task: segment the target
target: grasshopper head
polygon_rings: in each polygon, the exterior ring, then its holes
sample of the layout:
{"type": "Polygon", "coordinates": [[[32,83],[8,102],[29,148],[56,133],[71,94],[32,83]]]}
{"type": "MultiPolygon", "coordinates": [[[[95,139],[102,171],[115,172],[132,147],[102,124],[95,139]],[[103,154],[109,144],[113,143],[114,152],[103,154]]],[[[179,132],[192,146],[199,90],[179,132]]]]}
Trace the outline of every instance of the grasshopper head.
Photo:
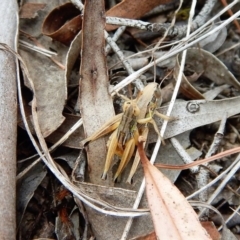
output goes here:
{"type": "Polygon", "coordinates": [[[138,116],[140,112],[140,110],[135,101],[133,100],[128,100],[130,101],[125,101],[123,105],[123,112],[125,112],[129,110],[131,110],[131,112],[132,112],[134,116],[138,116]]]}

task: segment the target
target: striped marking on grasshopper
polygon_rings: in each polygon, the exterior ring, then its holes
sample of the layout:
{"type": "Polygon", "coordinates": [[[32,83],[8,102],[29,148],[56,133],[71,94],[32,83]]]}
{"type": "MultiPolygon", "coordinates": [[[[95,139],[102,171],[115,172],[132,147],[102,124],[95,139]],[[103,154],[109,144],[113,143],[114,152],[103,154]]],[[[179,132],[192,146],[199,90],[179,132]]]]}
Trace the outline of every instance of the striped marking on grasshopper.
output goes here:
{"type": "Polygon", "coordinates": [[[109,142],[108,147],[108,151],[102,178],[105,179],[113,158],[117,151],[118,152],[122,153],[121,160],[116,173],[115,172],[114,181],[122,171],[131,158],[133,154],[135,147],[135,141],[134,136],[137,132],[137,123],[136,119],[140,111],[137,105],[137,99],[134,100],[128,100],[124,102],[123,107],[123,112],[121,120],[118,127],[111,136],[109,142]]]}
{"type": "Polygon", "coordinates": [[[132,138],[133,138],[134,130],[135,132],[137,125],[137,121],[136,121],[138,114],[139,116],[140,111],[137,105],[136,100],[128,100],[127,102],[126,100],[123,106],[123,113],[121,121],[118,127],[117,140],[118,138],[118,148],[119,146],[120,150],[123,150],[124,146],[129,139],[132,138]]]}

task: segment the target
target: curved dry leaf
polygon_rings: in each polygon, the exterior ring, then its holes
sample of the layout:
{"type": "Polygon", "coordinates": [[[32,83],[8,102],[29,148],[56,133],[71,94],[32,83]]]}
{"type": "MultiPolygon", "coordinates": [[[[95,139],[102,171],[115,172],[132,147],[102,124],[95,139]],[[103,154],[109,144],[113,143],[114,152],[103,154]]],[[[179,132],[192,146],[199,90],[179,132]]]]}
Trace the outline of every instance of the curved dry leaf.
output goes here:
{"type": "Polygon", "coordinates": [[[149,206],[155,230],[156,235],[158,239],[189,240],[195,239],[196,240],[209,240],[211,239],[207,233],[202,227],[198,219],[197,215],[191,206],[179,190],[172,184],[170,180],[163,175],[157,168],[150,163],[145,154],[143,147],[143,142],[140,137],[140,141],[138,145],[138,149],[144,171],[145,178],[146,182],[146,192],[149,206]]]}
{"type": "Polygon", "coordinates": [[[71,3],[66,3],[52,10],[49,14],[45,19],[42,26],[42,33],[47,36],[51,37],[51,38],[64,44],[69,45],[74,38],[80,30],[82,27],[82,18],[80,15],[80,11],[71,3]]]}
{"type": "MultiPolygon", "coordinates": [[[[240,84],[234,76],[221,61],[217,58],[211,53],[199,48],[189,48],[187,51],[186,64],[190,66],[192,70],[196,72],[197,74],[201,74],[211,80],[218,85],[227,84],[233,86],[240,91],[240,84]]],[[[180,88],[183,94],[191,99],[204,99],[204,95],[199,92],[191,85],[183,73],[181,88],[180,88]]],[[[180,66],[181,53],[177,57],[177,61],[174,69],[174,73],[175,79],[178,75],[180,66]]]]}
{"type": "MultiPolygon", "coordinates": [[[[154,7],[171,2],[171,0],[151,0],[153,1],[143,0],[140,1],[136,0],[123,0],[118,4],[114,6],[114,7],[107,11],[106,16],[127,18],[130,19],[137,19],[141,17],[154,8],[154,7]]],[[[105,30],[110,31],[114,30],[119,27],[117,26],[111,25],[107,25],[105,30]]]]}
{"type": "Polygon", "coordinates": [[[238,90],[240,90],[240,84],[234,76],[220,60],[211,53],[199,48],[191,48],[187,50],[186,64],[190,65],[192,69],[198,73],[204,72],[203,73],[202,75],[208,78],[213,81],[217,85],[228,84],[235,87],[238,90]]]}
{"type": "MultiPolygon", "coordinates": [[[[192,85],[188,80],[183,72],[182,79],[182,80],[180,88],[180,92],[190,99],[205,99],[203,95],[195,88],[192,85]]],[[[177,79],[179,74],[180,66],[181,62],[180,64],[181,55],[179,53],[176,58],[176,64],[174,70],[174,77],[176,81],[177,79]]]]}
{"type": "MultiPolygon", "coordinates": [[[[27,52],[20,49],[20,54],[28,68],[31,77],[34,83],[36,93],[35,97],[37,102],[37,107],[39,122],[43,136],[46,137],[54,131],[61,125],[65,118],[63,117],[62,112],[64,107],[67,94],[66,89],[66,85],[64,81],[64,71],[59,69],[50,59],[44,56],[34,52],[27,52]]],[[[29,83],[25,77],[25,85],[29,87],[29,83]]]]}
{"type": "MultiPolygon", "coordinates": [[[[42,134],[45,137],[49,135],[54,131],[61,125],[65,118],[61,115],[67,98],[67,92],[66,83],[64,80],[64,71],[57,66],[47,57],[35,52],[28,50],[21,50],[20,53],[26,64],[30,73],[30,75],[33,81],[36,94],[34,96],[37,101],[37,107],[39,122],[42,134]]],[[[31,21],[31,25],[27,20],[20,22],[20,28],[25,32],[32,36],[38,36],[38,41],[47,48],[57,49],[57,57],[58,61],[64,63],[66,55],[67,49],[64,45],[60,44],[54,43],[41,34],[41,25],[43,20],[46,15],[54,5],[57,1],[48,2],[36,21],[31,21]]],[[[25,81],[25,85],[31,89],[29,82],[25,81]]]]}

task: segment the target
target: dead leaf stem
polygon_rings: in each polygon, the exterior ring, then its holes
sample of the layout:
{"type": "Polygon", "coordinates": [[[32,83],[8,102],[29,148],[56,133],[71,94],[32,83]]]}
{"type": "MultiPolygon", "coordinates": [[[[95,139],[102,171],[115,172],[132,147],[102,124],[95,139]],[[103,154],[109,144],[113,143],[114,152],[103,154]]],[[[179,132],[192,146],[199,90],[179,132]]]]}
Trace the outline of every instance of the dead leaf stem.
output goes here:
{"type": "Polygon", "coordinates": [[[239,153],[240,151],[240,147],[235,147],[237,148],[230,149],[210,157],[205,159],[199,160],[198,161],[187,164],[181,165],[175,166],[177,165],[160,164],[162,163],[155,164],[155,166],[160,168],[167,169],[179,170],[179,169],[183,170],[188,169],[194,166],[198,166],[203,164],[206,163],[222,158],[228,156],[232,154],[239,153]]]}

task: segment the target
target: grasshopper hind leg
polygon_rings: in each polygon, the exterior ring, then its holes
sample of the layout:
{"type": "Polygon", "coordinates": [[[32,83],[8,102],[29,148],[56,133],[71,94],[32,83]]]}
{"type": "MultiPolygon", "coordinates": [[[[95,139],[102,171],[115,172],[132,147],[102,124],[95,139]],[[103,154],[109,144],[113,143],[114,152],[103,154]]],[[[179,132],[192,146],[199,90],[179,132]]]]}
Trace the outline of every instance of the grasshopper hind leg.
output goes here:
{"type": "Polygon", "coordinates": [[[133,138],[131,138],[126,144],[121,160],[117,170],[114,176],[114,181],[116,181],[116,180],[126,166],[130,160],[132,156],[135,149],[135,139],[133,138]]]}
{"type": "Polygon", "coordinates": [[[107,173],[111,165],[112,160],[116,150],[118,141],[117,140],[117,128],[112,134],[109,140],[108,146],[108,150],[105,164],[103,173],[101,178],[104,179],[106,179],[107,173]]]}

